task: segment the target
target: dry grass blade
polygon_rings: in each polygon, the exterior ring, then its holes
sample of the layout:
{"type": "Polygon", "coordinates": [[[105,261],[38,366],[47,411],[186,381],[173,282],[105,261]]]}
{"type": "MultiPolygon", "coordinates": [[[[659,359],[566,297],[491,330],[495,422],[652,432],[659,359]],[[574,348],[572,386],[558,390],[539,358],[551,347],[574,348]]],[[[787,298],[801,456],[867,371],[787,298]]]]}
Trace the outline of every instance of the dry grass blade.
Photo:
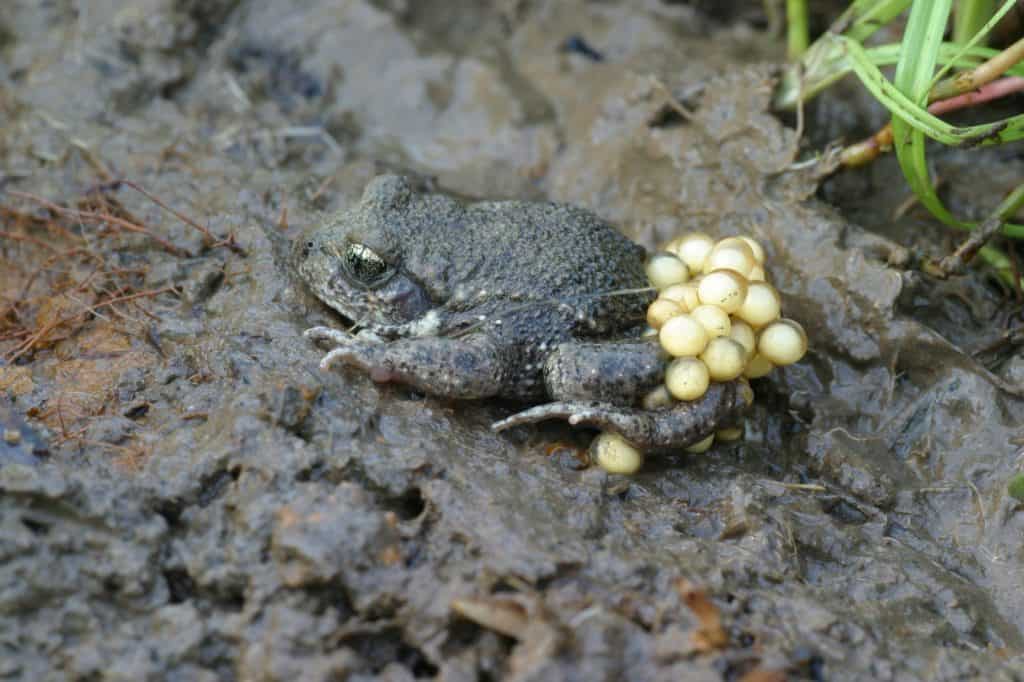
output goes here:
{"type": "Polygon", "coordinates": [[[487,597],[483,598],[456,598],[451,603],[451,610],[469,620],[483,627],[507,636],[518,639],[522,638],[529,624],[529,616],[524,606],[515,600],[504,598],[487,597]]]}
{"type": "Polygon", "coordinates": [[[37,342],[59,326],[70,322],[79,317],[116,304],[144,298],[154,297],[158,295],[177,290],[172,285],[156,290],[138,292],[133,294],[117,296],[73,312],[69,315],[63,315],[43,326],[9,353],[8,362],[13,363],[27,352],[31,351],[37,342]]]}
{"type": "Polygon", "coordinates": [[[693,585],[690,581],[684,578],[679,578],[675,585],[677,591],[686,605],[697,618],[701,625],[691,633],[692,643],[695,650],[704,653],[717,649],[721,649],[727,646],[729,640],[728,635],[722,624],[720,611],[714,604],[706,590],[693,585]]]}
{"type": "Polygon", "coordinates": [[[71,217],[86,222],[99,222],[114,225],[126,231],[135,233],[144,234],[170,253],[177,256],[190,256],[187,252],[145,228],[122,218],[104,213],[98,213],[67,208],[30,193],[8,190],[8,194],[37,203],[56,214],[71,217]]]}
{"type": "Polygon", "coordinates": [[[206,228],[186,215],[173,208],[139,185],[129,180],[119,180],[118,183],[126,186],[140,193],[161,208],[170,213],[183,222],[202,233],[206,238],[208,246],[213,247],[222,245],[243,256],[247,253],[235,240],[233,232],[223,239],[218,239],[206,228]]]}

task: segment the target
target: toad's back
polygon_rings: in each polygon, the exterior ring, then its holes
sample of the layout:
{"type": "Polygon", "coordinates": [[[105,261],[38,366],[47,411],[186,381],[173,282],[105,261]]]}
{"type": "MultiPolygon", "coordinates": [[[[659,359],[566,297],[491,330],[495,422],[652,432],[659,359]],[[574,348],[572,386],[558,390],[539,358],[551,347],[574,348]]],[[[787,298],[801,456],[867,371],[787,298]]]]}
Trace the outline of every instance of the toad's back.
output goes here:
{"type": "Polygon", "coordinates": [[[644,269],[644,249],[630,241],[609,225],[587,211],[563,204],[507,201],[478,203],[467,206],[461,217],[461,229],[449,230],[435,236],[452,255],[450,276],[457,296],[472,300],[492,311],[501,311],[501,302],[521,302],[534,319],[554,314],[561,318],[571,316],[569,327],[576,336],[601,336],[628,329],[642,322],[652,294],[635,291],[648,286],[644,269]]]}

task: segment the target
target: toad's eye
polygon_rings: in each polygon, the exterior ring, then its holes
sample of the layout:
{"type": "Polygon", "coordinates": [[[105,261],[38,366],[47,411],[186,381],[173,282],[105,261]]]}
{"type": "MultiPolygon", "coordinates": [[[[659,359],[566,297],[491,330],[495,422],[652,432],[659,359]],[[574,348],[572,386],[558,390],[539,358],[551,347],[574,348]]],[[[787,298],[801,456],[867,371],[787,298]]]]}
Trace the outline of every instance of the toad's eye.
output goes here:
{"type": "Polygon", "coordinates": [[[343,265],[349,276],[358,283],[368,286],[379,285],[391,275],[392,269],[377,253],[364,245],[356,243],[352,243],[347,246],[343,256],[343,265]]]}

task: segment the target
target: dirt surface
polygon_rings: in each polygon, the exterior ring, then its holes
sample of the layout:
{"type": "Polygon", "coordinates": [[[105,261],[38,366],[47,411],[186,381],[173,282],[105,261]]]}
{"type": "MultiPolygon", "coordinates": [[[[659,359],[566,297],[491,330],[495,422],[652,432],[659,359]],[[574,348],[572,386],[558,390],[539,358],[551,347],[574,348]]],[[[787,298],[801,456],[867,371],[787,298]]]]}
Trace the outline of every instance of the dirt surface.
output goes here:
{"type": "MultiPolygon", "coordinates": [[[[0,237],[0,431],[20,434],[0,441],[0,679],[179,680],[491,679],[662,680],[1015,680],[1024,677],[1024,514],[1005,484],[1020,469],[1023,366],[1009,343],[975,357],[1014,324],[1020,308],[982,271],[939,283],[921,274],[907,249],[941,256],[955,238],[913,207],[892,217],[908,195],[891,160],[821,182],[791,126],[767,111],[779,47],[748,3],[336,0],[289,3],[249,0],[48,3],[14,0],[0,18],[0,237]],[[806,326],[812,347],[805,361],[758,381],[746,439],[702,455],[657,459],[628,481],[583,466],[569,447],[588,438],[557,425],[497,437],[487,427],[515,406],[446,403],[373,382],[355,371],[319,372],[319,351],[300,336],[307,326],[339,321],[297,286],[276,257],[285,243],[325,211],[348,203],[382,169],[411,173],[429,186],[472,197],[550,198],[590,207],[647,247],[687,229],[752,234],[763,242],[787,312],[806,326]],[[209,229],[213,239],[171,215],[118,179],[130,179],[209,229]],[[669,91],[693,113],[686,119],[665,105],[669,91]],[[84,213],[57,214],[23,192],[84,213]]],[[[967,178],[946,193],[961,214],[982,216],[1024,172],[1018,157],[973,151],[936,157],[939,176],[967,178]]],[[[849,91],[808,111],[809,126],[869,129],[880,113],[849,91]]]]}

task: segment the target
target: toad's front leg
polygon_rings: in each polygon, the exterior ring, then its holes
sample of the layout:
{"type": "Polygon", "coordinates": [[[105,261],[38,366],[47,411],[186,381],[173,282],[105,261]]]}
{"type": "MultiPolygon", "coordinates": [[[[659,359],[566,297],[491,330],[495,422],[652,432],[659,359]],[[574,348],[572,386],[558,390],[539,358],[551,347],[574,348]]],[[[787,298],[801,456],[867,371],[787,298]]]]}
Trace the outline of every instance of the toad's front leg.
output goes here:
{"type": "Polygon", "coordinates": [[[669,409],[655,410],[621,407],[606,403],[584,402],[558,402],[542,405],[516,414],[494,424],[492,429],[499,431],[518,425],[558,418],[568,420],[570,424],[590,426],[617,433],[641,449],[650,450],[676,449],[693,445],[719,429],[734,424],[748,405],[744,382],[735,381],[711,385],[703,397],[695,401],[677,403],[669,409]]]}
{"type": "Polygon", "coordinates": [[[498,349],[486,338],[472,336],[461,339],[430,337],[398,339],[390,342],[353,336],[325,327],[317,327],[307,331],[306,336],[315,340],[326,340],[338,346],[326,354],[319,365],[326,370],[338,362],[358,367],[368,372],[374,381],[403,383],[435,396],[463,399],[475,399],[491,397],[500,394],[505,382],[506,366],[498,349]]]}

